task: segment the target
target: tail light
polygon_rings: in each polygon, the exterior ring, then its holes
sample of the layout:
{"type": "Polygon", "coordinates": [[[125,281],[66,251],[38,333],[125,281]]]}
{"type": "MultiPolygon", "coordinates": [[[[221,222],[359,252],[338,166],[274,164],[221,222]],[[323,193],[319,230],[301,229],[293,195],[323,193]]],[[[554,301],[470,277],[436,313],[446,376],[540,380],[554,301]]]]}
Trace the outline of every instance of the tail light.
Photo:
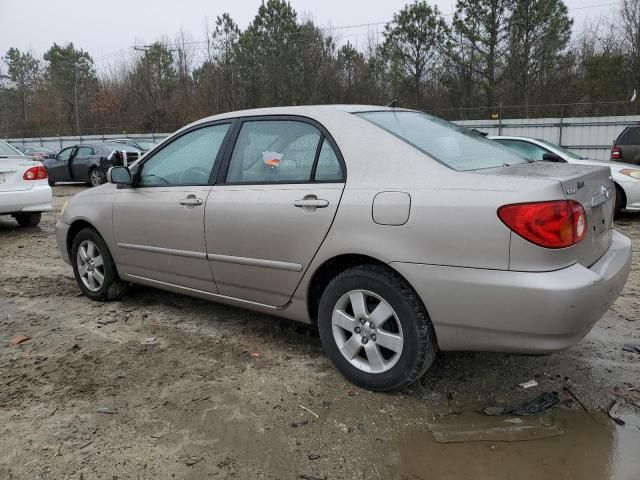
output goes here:
{"type": "Polygon", "coordinates": [[[25,171],[23,175],[23,179],[29,181],[42,180],[48,178],[48,174],[46,168],[42,165],[38,166],[32,167],[25,171]]]}
{"type": "Polygon", "coordinates": [[[565,248],[576,244],[584,239],[587,231],[587,223],[585,211],[580,203],[572,200],[555,201],[515,204],[503,206],[498,209],[498,216],[506,226],[523,238],[539,246],[547,248],[565,248]]]}
{"type": "Polygon", "coordinates": [[[617,160],[622,159],[622,152],[620,148],[615,146],[611,148],[611,160],[617,160]]]}

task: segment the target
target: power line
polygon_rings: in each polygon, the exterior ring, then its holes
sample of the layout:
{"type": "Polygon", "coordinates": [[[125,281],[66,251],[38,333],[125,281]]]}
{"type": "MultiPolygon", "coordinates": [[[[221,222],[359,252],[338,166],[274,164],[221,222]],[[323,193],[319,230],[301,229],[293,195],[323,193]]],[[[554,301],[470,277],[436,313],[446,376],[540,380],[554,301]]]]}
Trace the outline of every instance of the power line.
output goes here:
{"type": "MultiPolygon", "coordinates": [[[[315,27],[316,31],[329,32],[351,29],[379,27],[393,23],[394,20],[366,23],[337,26],[319,27],[315,27]]],[[[115,58],[115,57],[136,51],[145,50],[149,48],[150,44],[144,45],[135,45],[124,48],[116,52],[113,52],[94,59],[94,63],[97,63],[115,58]]],[[[180,47],[209,44],[210,39],[186,42],[161,43],[166,47],[180,47]]],[[[619,5],[616,1],[610,3],[606,3],[590,5],[568,8],[568,11],[574,11],[619,5]]],[[[310,32],[299,31],[286,34],[281,34],[280,37],[289,39],[298,36],[308,35],[310,32]]],[[[361,32],[341,36],[341,38],[365,36],[372,35],[372,32],[361,32]]],[[[440,17],[450,17],[456,14],[453,12],[448,13],[440,13],[440,17]]],[[[245,45],[252,46],[258,45],[256,43],[248,42],[244,42],[245,45]]],[[[378,31],[376,38],[380,35],[378,31]]]]}

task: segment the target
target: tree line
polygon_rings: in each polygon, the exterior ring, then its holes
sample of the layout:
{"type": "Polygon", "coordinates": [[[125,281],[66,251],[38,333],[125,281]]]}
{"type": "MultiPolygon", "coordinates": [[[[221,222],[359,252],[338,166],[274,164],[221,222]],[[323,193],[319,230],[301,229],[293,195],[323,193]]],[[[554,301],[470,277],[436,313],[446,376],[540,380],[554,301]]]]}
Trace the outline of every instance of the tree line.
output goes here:
{"type": "Polygon", "coordinates": [[[568,9],[563,0],[458,0],[454,15],[446,16],[425,0],[407,4],[386,23],[380,36],[371,34],[358,47],[349,39],[341,38],[340,31],[320,27],[309,19],[301,18],[286,0],[267,0],[259,6],[256,17],[243,31],[228,13],[218,16],[212,24],[206,21],[204,41],[197,41],[183,30],[172,40],[165,38],[148,45],[134,47],[110,68],[97,74],[96,64],[89,53],[71,44],[53,44],[40,59],[34,53],[10,47],[0,63],[0,135],[5,137],[49,135],[171,131],[195,119],[225,111],[266,106],[335,103],[390,104],[436,112],[444,116],[462,116],[473,108],[483,117],[509,114],[505,106],[520,105],[519,114],[557,116],[557,110],[534,105],[627,101],[640,83],[640,1],[622,0],[614,18],[596,23],[576,34],[568,9]]]}

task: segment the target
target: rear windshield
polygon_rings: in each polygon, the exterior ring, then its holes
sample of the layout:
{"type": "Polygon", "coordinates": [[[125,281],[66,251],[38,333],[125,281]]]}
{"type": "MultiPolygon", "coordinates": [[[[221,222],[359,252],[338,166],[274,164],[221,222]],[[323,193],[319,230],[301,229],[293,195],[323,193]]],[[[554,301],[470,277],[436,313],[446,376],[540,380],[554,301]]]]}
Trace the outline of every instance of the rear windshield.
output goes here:
{"type": "Polygon", "coordinates": [[[13,155],[13,156],[18,155],[22,155],[21,153],[6,143],[1,141],[0,142],[0,155],[6,156],[13,155]]]}
{"type": "Polygon", "coordinates": [[[355,114],[364,118],[403,140],[443,164],[453,169],[461,171],[483,169],[531,162],[510,149],[501,145],[467,129],[462,128],[444,120],[420,112],[402,111],[379,111],[377,112],[365,112],[355,114]]]}

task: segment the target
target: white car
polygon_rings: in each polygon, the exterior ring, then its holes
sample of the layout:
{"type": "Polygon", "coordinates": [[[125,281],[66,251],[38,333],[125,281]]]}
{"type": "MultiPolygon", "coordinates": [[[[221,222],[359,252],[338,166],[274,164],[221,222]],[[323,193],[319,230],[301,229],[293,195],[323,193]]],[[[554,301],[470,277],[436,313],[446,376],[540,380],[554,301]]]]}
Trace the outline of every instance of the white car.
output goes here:
{"type": "Polygon", "coordinates": [[[25,156],[5,142],[0,140],[0,215],[12,215],[20,225],[24,227],[36,226],[40,222],[41,212],[52,210],[52,190],[48,183],[48,176],[46,168],[38,161],[29,156],[25,156]]]}
{"type": "Polygon", "coordinates": [[[487,138],[494,140],[518,152],[527,158],[538,161],[560,161],[569,163],[600,166],[609,166],[616,189],[616,197],[615,210],[617,216],[622,210],[633,211],[640,211],[640,165],[629,164],[584,158],[565,148],[547,141],[528,137],[508,136],[488,136],[487,138]]]}

